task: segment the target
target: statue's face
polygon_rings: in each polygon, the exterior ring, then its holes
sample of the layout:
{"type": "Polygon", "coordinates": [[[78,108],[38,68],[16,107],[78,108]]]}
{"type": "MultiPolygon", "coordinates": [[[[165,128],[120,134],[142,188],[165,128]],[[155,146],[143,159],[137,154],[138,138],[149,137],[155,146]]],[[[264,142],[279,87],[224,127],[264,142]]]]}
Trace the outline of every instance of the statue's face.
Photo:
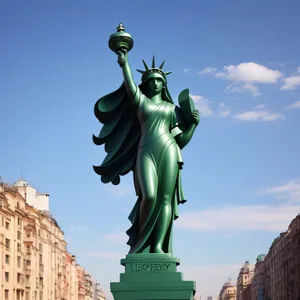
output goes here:
{"type": "Polygon", "coordinates": [[[151,93],[152,95],[156,95],[161,93],[163,88],[163,81],[161,79],[157,78],[150,78],[147,82],[147,91],[151,93]]]}

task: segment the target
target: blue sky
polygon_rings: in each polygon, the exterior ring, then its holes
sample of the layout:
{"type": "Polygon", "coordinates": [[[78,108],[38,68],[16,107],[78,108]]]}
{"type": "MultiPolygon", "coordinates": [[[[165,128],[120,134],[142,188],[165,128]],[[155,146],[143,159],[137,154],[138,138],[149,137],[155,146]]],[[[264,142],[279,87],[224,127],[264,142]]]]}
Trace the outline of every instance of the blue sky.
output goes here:
{"type": "MultiPolygon", "coordinates": [[[[116,55],[108,49],[108,39],[121,20],[136,42],[129,56],[133,70],[142,68],[141,58],[150,61],[154,53],[158,62],[166,59],[165,70],[173,72],[168,81],[170,91],[175,100],[182,89],[189,88],[201,113],[201,121],[192,141],[183,152],[184,161],[183,182],[188,203],[180,207],[180,218],[176,223],[174,241],[175,255],[182,259],[180,268],[184,273],[184,279],[196,279],[198,296],[216,295],[229,275],[235,280],[239,268],[247,258],[253,264],[258,254],[267,252],[272,240],[289,225],[300,209],[300,138],[300,68],[299,15],[300,3],[296,1],[181,1],[177,3],[169,1],[113,1],[2,1],[0,5],[0,29],[1,43],[0,54],[1,148],[0,174],[6,182],[13,183],[23,173],[28,182],[40,191],[50,193],[50,209],[65,232],[69,250],[77,256],[78,261],[99,280],[109,295],[109,281],[117,281],[122,270],[118,260],[127,253],[125,230],[129,227],[128,215],[135,200],[131,175],[124,177],[117,188],[102,183],[91,167],[102,163],[104,151],[92,143],[92,134],[98,134],[101,126],[93,114],[93,106],[97,99],[117,88],[123,82],[116,55]]],[[[134,72],[135,81],[140,82],[139,73],[134,72]]]]}

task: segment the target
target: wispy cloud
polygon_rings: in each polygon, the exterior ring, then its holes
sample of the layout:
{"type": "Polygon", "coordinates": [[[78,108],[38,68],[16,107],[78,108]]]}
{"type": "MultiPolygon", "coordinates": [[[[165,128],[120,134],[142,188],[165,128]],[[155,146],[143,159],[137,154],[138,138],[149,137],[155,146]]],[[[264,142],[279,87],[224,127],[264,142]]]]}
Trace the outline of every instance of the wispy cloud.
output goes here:
{"type": "Polygon", "coordinates": [[[286,107],[288,109],[295,109],[300,108],[300,101],[297,101],[291,104],[286,107]]]}
{"type": "Polygon", "coordinates": [[[297,89],[300,85],[300,76],[298,75],[296,76],[291,76],[283,79],[284,84],[283,85],[280,89],[283,90],[293,90],[297,89]]]}
{"type": "Polygon", "coordinates": [[[281,199],[291,201],[289,202],[296,203],[300,203],[300,181],[299,179],[295,179],[275,186],[268,186],[262,189],[261,192],[263,193],[272,194],[281,199]]]}
{"type": "Polygon", "coordinates": [[[257,85],[255,84],[276,84],[283,75],[280,71],[271,69],[263,65],[258,64],[254,62],[245,62],[237,65],[224,66],[222,71],[216,72],[216,68],[209,67],[204,69],[200,73],[202,74],[213,73],[216,78],[221,78],[233,82],[224,91],[231,92],[248,92],[255,97],[260,96],[261,94],[257,85]]]}
{"type": "Polygon", "coordinates": [[[220,232],[241,231],[251,230],[260,231],[270,231],[277,232],[286,230],[290,222],[295,216],[300,209],[300,205],[296,206],[290,205],[273,206],[267,205],[246,205],[244,206],[233,206],[221,208],[219,207],[211,208],[204,210],[182,213],[176,224],[177,227],[187,230],[206,231],[216,231],[220,232]]]}
{"type": "Polygon", "coordinates": [[[255,110],[251,110],[240,113],[233,116],[233,118],[239,121],[249,121],[256,122],[254,121],[268,122],[275,121],[279,119],[283,119],[284,118],[283,114],[276,112],[270,112],[266,110],[254,109],[255,110]]]}
{"type": "Polygon", "coordinates": [[[207,67],[203,69],[196,74],[200,75],[207,74],[212,74],[216,72],[217,70],[217,68],[209,67],[207,67]]]}
{"type": "Polygon", "coordinates": [[[186,73],[190,72],[190,68],[186,68],[182,71],[185,73],[186,73]]]}
{"type": "Polygon", "coordinates": [[[194,95],[190,94],[191,98],[194,100],[196,108],[199,110],[201,116],[209,116],[213,114],[213,112],[210,106],[212,102],[202,96],[198,95],[194,95]]]}
{"type": "Polygon", "coordinates": [[[217,113],[216,114],[217,117],[225,117],[230,115],[231,113],[230,109],[223,103],[220,103],[218,109],[217,113]]]}
{"type": "Polygon", "coordinates": [[[261,109],[265,108],[265,105],[264,104],[260,104],[256,106],[255,105],[255,109],[261,109]]]}

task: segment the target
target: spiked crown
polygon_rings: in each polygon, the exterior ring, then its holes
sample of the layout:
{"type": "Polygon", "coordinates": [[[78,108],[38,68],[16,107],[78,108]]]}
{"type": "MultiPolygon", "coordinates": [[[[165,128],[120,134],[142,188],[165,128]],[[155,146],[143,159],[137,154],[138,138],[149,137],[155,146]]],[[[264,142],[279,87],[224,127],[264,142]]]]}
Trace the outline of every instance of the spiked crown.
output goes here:
{"type": "Polygon", "coordinates": [[[163,61],[158,69],[155,65],[155,57],[153,56],[152,62],[152,66],[150,69],[149,67],[144,60],[142,60],[145,68],[145,70],[139,70],[137,69],[138,72],[142,73],[142,82],[146,82],[149,79],[155,77],[157,78],[158,77],[162,78],[165,83],[166,83],[166,76],[172,73],[173,72],[164,72],[162,69],[165,62],[166,61],[163,61]]]}

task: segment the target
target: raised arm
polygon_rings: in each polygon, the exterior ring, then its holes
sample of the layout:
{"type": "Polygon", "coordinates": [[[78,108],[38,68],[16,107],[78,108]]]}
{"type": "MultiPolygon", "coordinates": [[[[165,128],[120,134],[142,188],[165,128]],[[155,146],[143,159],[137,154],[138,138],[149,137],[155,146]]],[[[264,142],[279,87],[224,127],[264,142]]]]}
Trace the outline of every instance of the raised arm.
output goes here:
{"type": "Polygon", "coordinates": [[[117,52],[118,56],[118,62],[121,68],[122,68],[124,80],[128,95],[131,101],[133,101],[137,90],[137,87],[133,80],[131,70],[128,62],[128,58],[127,51],[125,50],[121,50],[117,52]]]}

